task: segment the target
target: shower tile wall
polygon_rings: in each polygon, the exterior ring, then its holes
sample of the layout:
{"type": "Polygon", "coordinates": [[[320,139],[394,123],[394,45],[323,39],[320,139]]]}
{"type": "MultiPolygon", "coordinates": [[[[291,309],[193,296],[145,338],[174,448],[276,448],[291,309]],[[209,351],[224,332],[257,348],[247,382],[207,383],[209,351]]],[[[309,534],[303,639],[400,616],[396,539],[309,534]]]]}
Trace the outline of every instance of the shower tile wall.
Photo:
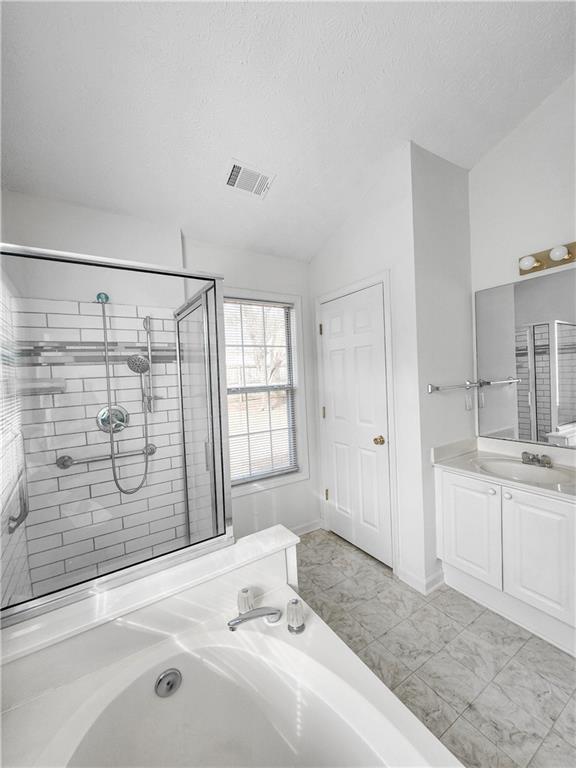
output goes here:
{"type": "MultiPolygon", "coordinates": [[[[177,373],[173,309],[108,304],[112,342],[133,343],[137,338],[144,354],[146,338],[142,323],[146,314],[152,317],[153,360],[157,346],[162,347],[161,362],[152,364],[154,394],[162,398],[154,402],[154,413],[150,415],[150,439],[159,449],[151,458],[147,484],[134,495],[120,495],[113,481],[110,462],[80,464],[63,471],[55,465],[56,457],[66,453],[75,458],[100,456],[109,452],[109,436],[96,428],[96,414],[106,402],[106,384],[102,345],[101,308],[97,304],[17,298],[13,306],[13,321],[18,339],[25,345],[38,342],[44,352],[54,343],[92,342],[98,345],[92,362],[45,366],[35,365],[20,368],[22,377],[35,379],[37,388],[50,379],[63,382],[63,393],[21,396],[23,430],[29,470],[30,513],[26,527],[30,574],[34,596],[43,594],[183,546],[189,542],[188,522],[185,514],[180,407],[177,373]]],[[[122,452],[143,447],[143,419],[139,376],[130,372],[124,362],[113,363],[113,401],[126,407],[130,413],[130,426],[116,436],[122,452]]],[[[119,477],[128,488],[137,484],[143,470],[143,456],[121,459],[119,477]]],[[[203,465],[198,473],[206,473],[203,465]]]]}
{"type": "Polygon", "coordinates": [[[518,440],[532,440],[531,410],[530,403],[531,376],[530,371],[530,356],[529,333],[528,329],[516,329],[515,338],[516,376],[521,380],[517,385],[518,440]]]}
{"type": "Polygon", "coordinates": [[[560,322],[557,326],[557,358],[559,406],[558,411],[558,425],[564,425],[576,423],[576,325],[560,322]]]}
{"type": "Polygon", "coordinates": [[[2,463],[0,475],[0,548],[2,553],[0,575],[0,582],[2,586],[2,604],[9,604],[28,599],[33,595],[28,568],[28,555],[25,524],[20,525],[13,533],[9,533],[9,517],[17,518],[22,514],[24,475],[24,458],[20,427],[21,414],[16,388],[16,346],[11,314],[13,295],[6,279],[2,279],[0,298],[0,452],[2,463]]]}
{"type": "Polygon", "coordinates": [[[550,360],[550,330],[548,324],[540,324],[534,326],[533,332],[535,363],[536,419],[537,441],[547,442],[547,434],[551,432],[552,427],[551,410],[551,383],[550,360]]]}

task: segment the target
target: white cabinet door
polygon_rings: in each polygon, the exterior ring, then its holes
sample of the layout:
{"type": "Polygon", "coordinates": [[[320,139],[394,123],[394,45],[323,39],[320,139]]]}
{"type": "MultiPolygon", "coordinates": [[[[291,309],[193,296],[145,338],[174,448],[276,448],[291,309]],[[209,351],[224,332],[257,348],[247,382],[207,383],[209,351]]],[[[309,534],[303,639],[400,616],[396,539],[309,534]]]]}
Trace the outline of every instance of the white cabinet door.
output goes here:
{"type": "Polygon", "coordinates": [[[495,587],[502,589],[502,551],[500,486],[444,471],[442,483],[442,501],[443,557],[445,562],[495,587]]]}
{"type": "Polygon", "coordinates": [[[575,616],[574,602],[575,598],[575,507],[573,503],[509,488],[503,488],[503,541],[504,563],[504,591],[567,623],[573,624],[575,616]]]}

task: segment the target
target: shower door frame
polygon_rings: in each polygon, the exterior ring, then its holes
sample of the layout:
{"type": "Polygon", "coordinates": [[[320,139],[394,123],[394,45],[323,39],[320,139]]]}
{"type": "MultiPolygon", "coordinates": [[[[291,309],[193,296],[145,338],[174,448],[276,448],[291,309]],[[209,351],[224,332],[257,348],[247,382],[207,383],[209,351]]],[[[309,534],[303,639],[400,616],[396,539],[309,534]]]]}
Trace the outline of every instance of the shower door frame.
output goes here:
{"type": "MultiPolygon", "coordinates": [[[[216,515],[224,521],[223,530],[210,539],[183,547],[170,553],[159,555],[139,563],[125,566],[112,573],[85,581],[11,607],[1,608],[0,627],[7,627],[50,611],[145,577],[207,553],[230,545],[234,542],[231,509],[231,491],[227,423],[226,371],[223,351],[225,347],[223,313],[223,275],[172,268],[140,262],[32,247],[15,244],[0,243],[0,253],[4,255],[92,266],[98,266],[140,272],[208,281],[211,285],[205,286],[194,296],[196,300],[208,291],[214,289],[214,343],[215,355],[209,355],[210,375],[215,385],[211,389],[212,401],[217,390],[217,408],[211,402],[211,412],[213,419],[215,410],[218,424],[212,423],[212,433],[220,439],[214,439],[214,449],[219,442],[221,449],[221,463],[214,462],[215,472],[220,481],[215,483],[216,503],[216,515]]],[[[191,303],[189,299],[184,306],[175,310],[175,315],[191,303]]]]}

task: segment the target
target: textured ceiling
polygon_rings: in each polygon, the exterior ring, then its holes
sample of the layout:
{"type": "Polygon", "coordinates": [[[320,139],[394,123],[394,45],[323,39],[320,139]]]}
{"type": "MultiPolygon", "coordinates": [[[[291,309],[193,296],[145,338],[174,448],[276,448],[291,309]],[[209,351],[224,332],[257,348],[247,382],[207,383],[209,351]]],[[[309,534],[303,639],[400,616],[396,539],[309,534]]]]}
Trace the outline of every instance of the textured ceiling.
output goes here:
{"type": "Polygon", "coordinates": [[[574,4],[550,2],[514,3],[57,3],[3,3],[3,146],[4,186],[14,190],[174,223],[198,240],[308,260],[332,232],[356,195],[358,185],[390,147],[407,138],[458,164],[469,167],[501,139],[573,71],[574,4]],[[226,174],[232,156],[278,176],[264,201],[225,187],[226,174]]]}

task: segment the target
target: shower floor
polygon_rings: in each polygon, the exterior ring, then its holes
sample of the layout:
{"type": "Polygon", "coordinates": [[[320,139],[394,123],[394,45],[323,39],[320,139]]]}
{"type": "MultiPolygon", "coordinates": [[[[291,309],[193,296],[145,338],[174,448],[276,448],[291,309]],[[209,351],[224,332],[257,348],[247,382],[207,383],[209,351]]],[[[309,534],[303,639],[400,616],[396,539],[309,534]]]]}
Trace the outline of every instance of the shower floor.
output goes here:
{"type": "Polygon", "coordinates": [[[468,768],[563,767],[576,765],[576,661],[570,656],[449,587],[441,587],[426,598],[395,577],[392,570],[329,531],[318,530],[302,536],[298,551],[300,595],[362,660],[468,768]]]}

